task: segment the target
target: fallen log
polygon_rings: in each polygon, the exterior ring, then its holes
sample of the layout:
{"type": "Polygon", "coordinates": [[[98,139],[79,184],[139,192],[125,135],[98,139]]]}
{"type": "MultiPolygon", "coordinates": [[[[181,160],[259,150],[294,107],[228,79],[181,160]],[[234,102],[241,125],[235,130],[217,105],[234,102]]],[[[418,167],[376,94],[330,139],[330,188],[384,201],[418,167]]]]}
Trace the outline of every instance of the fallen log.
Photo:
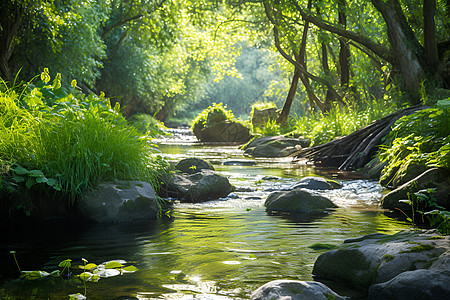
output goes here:
{"type": "Polygon", "coordinates": [[[400,110],[372,123],[365,127],[346,136],[321,145],[302,149],[292,155],[295,162],[301,159],[306,159],[313,162],[315,166],[336,167],[342,170],[355,170],[363,167],[369,161],[376,150],[381,143],[381,139],[389,132],[396,121],[404,116],[412,114],[427,107],[418,105],[400,110]]]}

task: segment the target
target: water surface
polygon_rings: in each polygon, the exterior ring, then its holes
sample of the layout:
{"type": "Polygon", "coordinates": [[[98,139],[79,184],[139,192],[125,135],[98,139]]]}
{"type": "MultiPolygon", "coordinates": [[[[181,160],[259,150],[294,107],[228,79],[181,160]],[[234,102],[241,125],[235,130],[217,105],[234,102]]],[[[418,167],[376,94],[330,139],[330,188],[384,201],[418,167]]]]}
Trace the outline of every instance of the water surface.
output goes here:
{"type": "Polygon", "coordinates": [[[160,141],[160,148],[164,156],[173,161],[188,157],[198,157],[210,160],[218,172],[227,176],[237,191],[224,199],[196,204],[176,202],[169,219],[126,224],[106,224],[52,223],[36,228],[5,228],[1,247],[2,284],[0,296],[6,299],[68,299],[68,294],[85,292],[82,282],[57,279],[28,282],[17,280],[18,272],[9,250],[15,250],[22,270],[53,270],[60,261],[69,258],[76,264],[82,264],[81,257],[96,263],[117,259],[122,259],[133,263],[139,270],[134,273],[111,278],[102,279],[97,283],[87,283],[87,299],[245,299],[259,286],[271,280],[284,279],[313,280],[311,274],[314,262],[322,252],[309,248],[314,243],[340,244],[346,239],[377,232],[392,234],[401,230],[411,228],[409,224],[387,217],[379,207],[379,200],[385,191],[375,182],[359,179],[356,174],[317,169],[306,164],[292,164],[290,159],[253,159],[242,156],[242,151],[235,146],[207,146],[194,143],[188,138],[182,142],[160,141]],[[271,215],[265,211],[263,204],[269,192],[287,187],[304,176],[319,175],[341,181],[344,189],[325,192],[339,208],[325,213],[299,216],[271,215]],[[222,165],[226,160],[254,160],[255,166],[222,165]]]}

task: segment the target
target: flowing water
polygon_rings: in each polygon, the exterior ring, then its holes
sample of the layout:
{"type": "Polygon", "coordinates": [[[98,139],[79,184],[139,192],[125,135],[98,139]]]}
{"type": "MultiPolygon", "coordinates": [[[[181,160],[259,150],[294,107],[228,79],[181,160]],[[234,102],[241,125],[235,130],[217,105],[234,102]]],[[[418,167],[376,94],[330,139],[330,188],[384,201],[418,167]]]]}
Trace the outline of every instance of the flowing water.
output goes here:
{"type": "Polygon", "coordinates": [[[218,172],[227,176],[237,190],[228,197],[214,201],[194,204],[176,202],[170,218],[157,221],[126,224],[108,224],[52,223],[32,228],[22,227],[3,228],[0,262],[2,284],[0,288],[0,299],[69,299],[68,295],[75,293],[87,294],[87,299],[245,299],[259,286],[271,280],[282,279],[312,280],[312,271],[315,260],[323,252],[309,247],[315,243],[340,244],[346,239],[377,232],[392,233],[411,228],[409,224],[388,217],[379,207],[379,201],[384,191],[376,182],[359,179],[356,174],[317,169],[307,164],[292,164],[290,159],[254,159],[243,157],[242,152],[235,146],[207,146],[195,143],[189,138],[184,137],[179,140],[160,140],[160,149],[163,155],[173,162],[188,157],[197,157],[209,160],[218,172]],[[296,216],[282,215],[268,215],[263,205],[267,196],[272,191],[287,187],[303,177],[317,175],[337,180],[343,184],[343,189],[324,192],[339,208],[326,213],[296,216]],[[83,265],[82,258],[95,263],[119,259],[128,261],[138,268],[137,272],[103,279],[96,283],[87,282],[86,289],[80,281],[57,278],[26,281],[17,279],[19,274],[10,250],[15,250],[20,267],[24,270],[37,270],[52,271],[63,259],[72,259],[73,265],[83,265]],[[254,165],[247,166],[222,164],[236,160],[254,165]]]}

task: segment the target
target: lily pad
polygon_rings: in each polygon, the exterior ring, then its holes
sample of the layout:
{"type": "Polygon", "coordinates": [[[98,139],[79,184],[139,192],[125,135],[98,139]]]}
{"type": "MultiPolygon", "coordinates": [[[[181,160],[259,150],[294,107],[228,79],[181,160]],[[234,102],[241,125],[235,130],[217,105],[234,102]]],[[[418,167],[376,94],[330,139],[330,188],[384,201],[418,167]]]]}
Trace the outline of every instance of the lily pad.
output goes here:
{"type": "Polygon", "coordinates": [[[95,274],[88,272],[84,272],[79,275],[78,274],[78,278],[82,281],[84,281],[97,282],[100,278],[101,277],[97,274],[95,274]]]}
{"type": "Polygon", "coordinates": [[[106,269],[102,270],[98,270],[97,272],[93,272],[95,273],[99,276],[105,278],[117,276],[121,274],[121,272],[119,270],[115,269],[106,269]]]}
{"type": "Polygon", "coordinates": [[[97,265],[93,263],[90,263],[85,265],[81,265],[77,266],[81,269],[88,270],[94,269],[93,268],[97,267],[97,265]]]}
{"type": "Polygon", "coordinates": [[[132,265],[129,266],[125,267],[121,269],[123,272],[128,273],[136,272],[139,269],[132,265]]]}
{"type": "Polygon", "coordinates": [[[49,273],[44,271],[22,271],[22,272],[20,277],[27,280],[34,280],[45,277],[49,275],[49,273]]]}
{"type": "Polygon", "coordinates": [[[123,267],[123,264],[127,262],[125,261],[111,261],[104,263],[105,264],[105,268],[108,269],[119,268],[123,267]]]}

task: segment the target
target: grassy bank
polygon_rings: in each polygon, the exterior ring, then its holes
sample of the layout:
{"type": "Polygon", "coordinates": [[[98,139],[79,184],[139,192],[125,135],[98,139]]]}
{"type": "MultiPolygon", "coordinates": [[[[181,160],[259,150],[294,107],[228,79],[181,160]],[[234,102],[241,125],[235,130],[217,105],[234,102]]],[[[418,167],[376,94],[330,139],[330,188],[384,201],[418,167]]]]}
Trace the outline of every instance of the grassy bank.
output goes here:
{"type": "MultiPolygon", "coordinates": [[[[76,82],[72,81],[72,87],[65,88],[61,86],[59,75],[52,82],[47,72],[43,72],[39,80],[34,83],[19,84],[12,88],[7,88],[5,83],[0,90],[0,154],[1,180],[0,191],[2,198],[9,198],[33,191],[44,191],[57,194],[57,199],[64,199],[70,206],[86,191],[93,189],[99,181],[115,179],[132,179],[153,182],[158,171],[164,167],[165,162],[157,155],[150,136],[143,134],[134,127],[120,114],[118,105],[112,109],[109,99],[91,94],[87,97],[76,90],[76,82]]],[[[30,214],[34,203],[25,204],[18,202],[9,210],[24,210],[26,214],[30,214]]]]}

